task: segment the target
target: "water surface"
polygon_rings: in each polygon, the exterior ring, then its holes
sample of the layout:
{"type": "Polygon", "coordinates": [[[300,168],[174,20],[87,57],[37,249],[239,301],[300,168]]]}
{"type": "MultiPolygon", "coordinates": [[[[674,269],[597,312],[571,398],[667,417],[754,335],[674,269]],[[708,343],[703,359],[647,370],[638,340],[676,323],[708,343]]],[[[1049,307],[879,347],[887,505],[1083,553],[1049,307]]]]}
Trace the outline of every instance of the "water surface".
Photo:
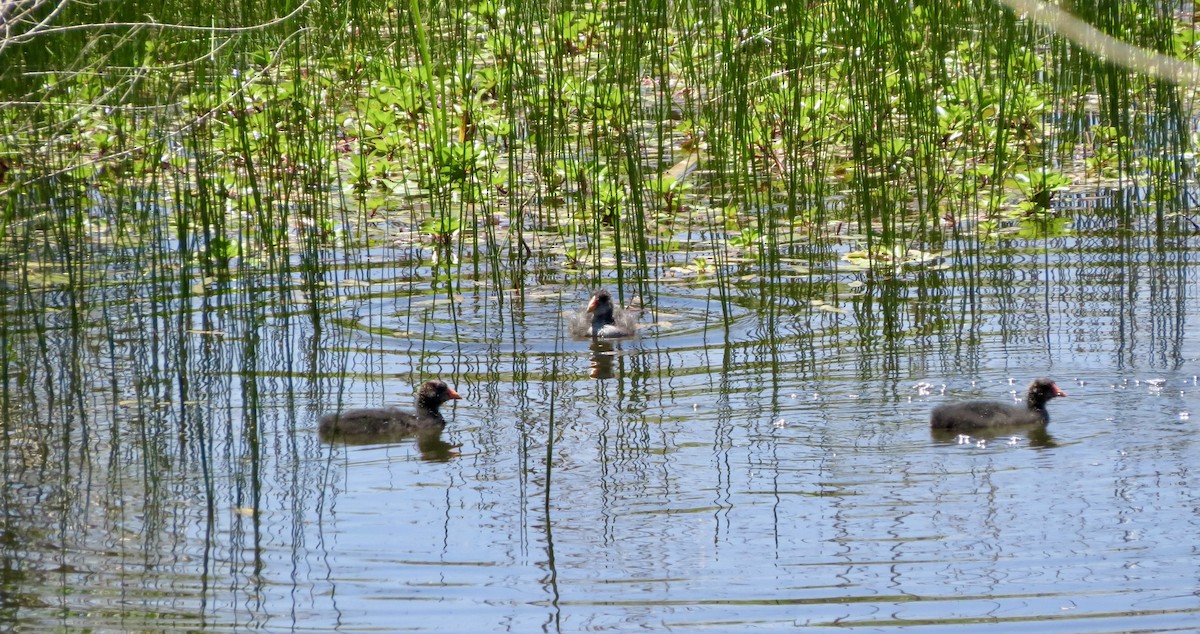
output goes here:
{"type": "Polygon", "coordinates": [[[565,335],[563,312],[581,307],[590,289],[568,280],[542,281],[516,296],[470,278],[452,292],[425,282],[428,264],[385,251],[349,254],[372,266],[329,263],[329,289],[314,322],[309,299],[241,286],[147,300],[136,285],[83,293],[47,288],[31,300],[8,296],[3,568],[0,619],[15,629],[393,631],[791,630],[801,625],[878,630],[969,624],[973,630],[1108,631],[1191,629],[1198,609],[1196,427],[1200,422],[1200,352],[1191,331],[1198,311],[1192,236],[1161,242],[1148,229],[1116,230],[1103,209],[1081,210],[1066,237],[1007,237],[982,244],[968,237],[946,245],[945,264],[877,278],[830,261],[798,277],[731,283],[725,311],[712,283],[653,282],[643,298],[643,336],[600,346],[565,335]],[[415,384],[434,375],[448,380],[465,398],[446,407],[450,425],[440,438],[352,446],[322,442],[315,433],[318,414],[342,407],[409,401],[415,384]],[[931,435],[926,417],[937,402],[977,397],[1017,399],[1034,376],[1053,376],[1070,396],[1052,403],[1049,428],[971,439],[931,435]]]}

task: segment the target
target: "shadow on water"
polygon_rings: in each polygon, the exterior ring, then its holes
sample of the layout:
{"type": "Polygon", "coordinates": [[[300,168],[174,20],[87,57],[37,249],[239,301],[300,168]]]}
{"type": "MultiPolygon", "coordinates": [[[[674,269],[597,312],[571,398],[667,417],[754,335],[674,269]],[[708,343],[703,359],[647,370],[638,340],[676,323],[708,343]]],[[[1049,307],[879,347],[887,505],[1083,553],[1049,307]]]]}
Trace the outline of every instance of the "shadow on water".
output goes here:
{"type": "Polygon", "coordinates": [[[618,344],[613,342],[597,339],[588,344],[588,348],[591,352],[589,374],[592,379],[613,379],[614,375],[614,361],[617,355],[616,348],[618,344]]]}
{"type": "Polygon", "coordinates": [[[617,360],[620,356],[620,342],[598,339],[588,342],[588,348],[592,353],[592,361],[588,368],[588,376],[598,379],[612,378],[619,375],[613,370],[617,365],[617,360]]]}
{"type": "Polygon", "coordinates": [[[936,442],[944,444],[978,444],[980,440],[989,443],[999,442],[1018,445],[1023,435],[1027,446],[1040,449],[1057,447],[1058,443],[1049,432],[1046,425],[1028,425],[1026,426],[1013,426],[1002,429],[989,429],[973,430],[968,434],[963,434],[952,430],[940,429],[930,429],[930,435],[936,442]]]}
{"type": "Polygon", "coordinates": [[[421,460],[432,462],[445,462],[461,455],[462,443],[449,443],[442,439],[442,429],[403,433],[381,434],[370,437],[356,436],[346,436],[334,433],[321,433],[322,440],[330,445],[341,446],[359,447],[380,445],[401,444],[411,442],[415,444],[419,451],[421,460]]]}

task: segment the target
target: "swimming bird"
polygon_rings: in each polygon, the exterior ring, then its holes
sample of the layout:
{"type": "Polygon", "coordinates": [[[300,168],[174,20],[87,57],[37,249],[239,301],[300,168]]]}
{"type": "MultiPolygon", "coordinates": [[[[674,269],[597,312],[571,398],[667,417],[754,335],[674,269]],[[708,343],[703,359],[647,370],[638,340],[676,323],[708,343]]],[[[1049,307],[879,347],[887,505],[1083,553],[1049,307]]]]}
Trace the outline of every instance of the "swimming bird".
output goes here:
{"type": "Polygon", "coordinates": [[[319,422],[319,432],[324,435],[353,436],[379,436],[405,434],[427,429],[441,429],[446,423],[439,410],[440,406],[448,401],[463,398],[442,380],[430,380],[423,383],[416,394],[415,411],[409,411],[393,406],[388,407],[359,409],[322,416],[319,422]]]}
{"type": "Polygon", "coordinates": [[[633,313],[614,306],[611,294],[605,289],[600,289],[594,293],[585,307],[570,316],[569,329],[571,334],[578,337],[613,338],[632,336],[637,330],[637,317],[633,313]]]}
{"type": "Polygon", "coordinates": [[[1046,425],[1050,420],[1045,406],[1049,400],[1058,397],[1067,397],[1066,391],[1061,390],[1050,378],[1038,378],[1030,384],[1024,405],[1018,405],[996,401],[981,400],[942,404],[932,410],[930,424],[933,429],[973,430],[1026,425],[1046,425]]]}

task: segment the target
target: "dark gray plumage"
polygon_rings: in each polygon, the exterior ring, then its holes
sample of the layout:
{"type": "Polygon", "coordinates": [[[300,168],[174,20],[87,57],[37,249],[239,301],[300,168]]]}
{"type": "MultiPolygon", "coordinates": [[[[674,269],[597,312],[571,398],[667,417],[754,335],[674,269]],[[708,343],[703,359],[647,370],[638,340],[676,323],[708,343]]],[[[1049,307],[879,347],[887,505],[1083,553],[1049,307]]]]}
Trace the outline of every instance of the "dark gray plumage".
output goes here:
{"type": "Polygon", "coordinates": [[[1045,403],[1054,398],[1068,396],[1048,378],[1038,378],[1030,385],[1024,405],[982,400],[942,404],[933,409],[930,419],[931,427],[935,429],[960,430],[965,431],[991,428],[1028,425],[1046,425],[1050,421],[1045,403]]]}
{"type": "Polygon", "coordinates": [[[615,338],[631,336],[637,332],[637,318],[633,313],[616,307],[613,303],[611,294],[605,288],[594,292],[585,308],[570,316],[569,331],[574,337],[615,338]]]}
{"type": "Polygon", "coordinates": [[[319,432],[324,435],[355,436],[376,436],[404,434],[429,429],[441,429],[446,423],[439,410],[440,406],[447,401],[462,398],[458,393],[441,380],[429,380],[418,389],[415,411],[407,411],[397,407],[366,408],[322,416],[319,422],[319,432]]]}

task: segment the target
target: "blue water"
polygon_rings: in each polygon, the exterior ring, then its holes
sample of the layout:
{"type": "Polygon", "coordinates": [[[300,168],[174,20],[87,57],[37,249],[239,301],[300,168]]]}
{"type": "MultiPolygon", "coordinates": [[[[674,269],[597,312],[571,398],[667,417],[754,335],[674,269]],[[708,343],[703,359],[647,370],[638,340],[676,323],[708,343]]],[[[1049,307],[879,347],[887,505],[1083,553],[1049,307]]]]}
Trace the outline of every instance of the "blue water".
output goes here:
{"type": "Polygon", "coordinates": [[[369,282],[341,288],[317,333],[303,305],[197,305],[182,336],[170,314],[129,307],[117,347],[78,345],[73,333],[52,328],[49,360],[72,350],[92,372],[78,385],[32,360],[15,370],[29,379],[8,414],[4,623],[25,629],[349,631],[479,632],[794,629],[799,626],[919,631],[969,623],[971,630],[1087,632],[1193,629],[1199,607],[1197,436],[1200,414],[1197,280],[1190,237],[1161,249],[1080,218],[1068,236],[947,244],[944,268],[920,268],[880,281],[836,264],[775,285],[767,298],[754,279],[731,284],[727,321],[710,279],[651,283],[639,338],[601,347],[565,335],[563,313],[583,305],[589,288],[565,282],[529,287],[522,303],[475,280],[452,296],[411,281],[412,264],[336,268],[333,275],[369,282]],[[331,408],[409,401],[415,384],[434,375],[449,381],[465,398],[447,406],[443,444],[423,450],[413,441],[354,446],[321,441],[315,418],[331,408]],[[967,398],[1016,399],[1033,377],[1052,376],[1070,396],[1052,402],[1049,428],[980,438],[934,437],[927,414],[936,403],[967,398]],[[50,392],[83,395],[44,411],[30,404],[50,392]]]}

